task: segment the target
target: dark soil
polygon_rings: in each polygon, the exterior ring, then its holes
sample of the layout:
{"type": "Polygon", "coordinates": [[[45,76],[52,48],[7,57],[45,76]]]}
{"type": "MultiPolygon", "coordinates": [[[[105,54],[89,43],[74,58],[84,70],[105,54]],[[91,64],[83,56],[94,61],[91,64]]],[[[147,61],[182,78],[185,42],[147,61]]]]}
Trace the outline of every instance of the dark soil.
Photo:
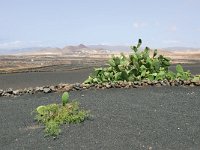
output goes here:
{"type": "Polygon", "coordinates": [[[5,89],[3,90],[10,88],[16,89],[32,87],[48,85],[55,85],[61,83],[70,83],[83,82],[88,76],[92,71],[92,68],[86,68],[88,69],[84,69],[69,71],[51,72],[34,72],[20,73],[4,74],[0,74],[0,89],[5,89]]]}
{"type": "MultiPolygon", "coordinates": [[[[51,137],[44,138],[43,128],[33,121],[34,116],[30,114],[37,106],[45,104],[60,102],[61,93],[25,95],[16,98],[6,97],[0,97],[0,150],[20,150],[25,149],[29,150],[60,149],[67,150],[65,149],[75,150],[79,149],[83,150],[98,149],[119,149],[123,150],[142,149],[146,150],[163,149],[174,150],[187,149],[196,150],[200,149],[200,87],[147,87],[149,88],[121,89],[91,90],[70,92],[71,99],[77,99],[85,109],[91,110],[93,117],[81,124],[71,125],[66,125],[62,126],[62,134],[55,140],[51,137]]],[[[61,82],[70,82],[68,83],[82,82],[92,70],[84,69],[83,70],[68,72],[53,72],[27,73],[5,74],[0,75],[0,88],[20,88],[43,85],[57,84],[61,82]]],[[[184,66],[193,72],[200,73],[200,65],[184,66]]]]}
{"type": "Polygon", "coordinates": [[[181,87],[148,87],[150,88],[126,89],[91,90],[71,92],[71,99],[77,99],[85,109],[90,109],[93,117],[81,124],[71,125],[66,125],[62,126],[62,134],[55,140],[51,137],[44,138],[44,133],[42,128],[37,126],[37,123],[33,121],[34,116],[30,114],[36,107],[43,104],[56,103],[60,102],[61,93],[26,95],[14,98],[4,97],[0,97],[0,117],[1,121],[0,126],[0,146],[2,150],[7,150],[16,149],[20,150],[24,149],[33,150],[56,149],[63,150],[67,149],[74,150],[81,149],[85,150],[92,149],[119,149],[123,150],[142,149],[169,149],[173,150],[188,149],[200,149],[200,88],[198,87],[189,88],[181,87]]]}

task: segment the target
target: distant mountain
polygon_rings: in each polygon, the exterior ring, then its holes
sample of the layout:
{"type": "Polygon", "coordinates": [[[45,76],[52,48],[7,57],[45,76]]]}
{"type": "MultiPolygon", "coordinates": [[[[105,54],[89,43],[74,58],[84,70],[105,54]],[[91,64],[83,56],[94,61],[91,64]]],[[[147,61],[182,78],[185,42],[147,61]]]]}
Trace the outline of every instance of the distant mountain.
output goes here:
{"type": "Polygon", "coordinates": [[[118,45],[118,46],[104,45],[88,45],[88,47],[96,49],[102,49],[112,51],[119,51],[123,52],[130,51],[130,47],[128,46],[118,45]]]}
{"type": "Polygon", "coordinates": [[[200,51],[200,48],[186,47],[167,47],[165,48],[161,48],[168,51],[200,51]]]}
{"type": "Polygon", "coordinates": [[[110,52],[107,50],[102,49],[94,48],[89,47],[82,44],[75,46],[66,46],[63,48],[55,48],[49,47],[37,49],[34,50],[34,49],[30,51],[29,50],[25,51],[20,51],[14,54],[23,55],[75,55],[79,54],[77,55],[95,54],[102,54],[110,52]]]}
{"type": "MultiPolygon", "coordinates": [[[[5,50],[1,50],[0,48],[0,55],[24,55],[75,55],[79,54],[79,55],[96,54],[116,53],[124,52],[125,53],[131,52],[131,50],[129,46],[122,46],[100,45],[88,45],[80,44],[76,46],[71,45],[63,47],[64,48],[50,47],[34,47],[17,49],[5,50]]],[[[200,48],[184,47],[166,47],[168,48],[163,48],[159,49],[159,52],[163,54],[165,54],[164,53],[169,55],[174,52],[200,52],[200,48]]]]}
{"type": "Polygon", "coordinates": [[[99,53],[105,53],[109,52],[104,49],[94,48],[87,46],[86,46],[82,44],[81,44],[77,46],[67,46],[62,49],[62,53],[65,54],[71,54],[69,53],[74,54],[82,54],[80,53],[84,54],[99,53]]]}
{"type": "Polygon", "coordinates": [[[24,48],[10,49],[0,49],[0,55],[9,55],[22,53],[23,54],[24,53],[37,51],[42,49],[45,47],[27,47],[29,48],[24,48]]]}
{"type": "MultiPolygon", "coordinates": [[[[121,45],[120,47],[120,45],[118,46],[102,45],[90,45],[87,47],[94,48],[103,49],[113,51],[126,52],[130,52],[131,48],[130,50],[130,46],[125,46],[121,45]]],[[[158,48],[162,51],[170,51],[168,52],[173,51],[200,51],[200,48],[186,47],[167,47],[165,48],[158,48]]],[[[144,49],[144,47],[140,48],[143,49],[144,49]]]]}

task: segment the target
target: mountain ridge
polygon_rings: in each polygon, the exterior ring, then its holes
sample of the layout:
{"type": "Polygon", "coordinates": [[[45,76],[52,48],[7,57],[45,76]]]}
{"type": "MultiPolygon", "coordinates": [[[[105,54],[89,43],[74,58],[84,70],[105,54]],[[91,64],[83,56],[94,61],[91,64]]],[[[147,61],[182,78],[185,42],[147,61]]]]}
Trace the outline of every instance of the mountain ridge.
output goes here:
{"type": "MultiPolygon", "coordinates": [[[[125,52],[130,52],[131,50],[129,46],[117,45],[111,46],[113,45],[100,45],[102,44],[94,45],[88,45],[80,44],[78,45],[67,45],[62,48],[56,47],[35,47],[16,49],[6,50],[2,52],[0,49],[0,55],[8,54],[11,55],[16,55],[41,54],[51,54],[55,55],[70,54],[88,54],[97,53],[101,54],[121,52],[127,53],[125,52]]],[[[184,47],[168,47],[166,48],[161,48],[157,49],[160,51],[169,52],[194,52],[200,52],[200,48],[184,47]]]]}

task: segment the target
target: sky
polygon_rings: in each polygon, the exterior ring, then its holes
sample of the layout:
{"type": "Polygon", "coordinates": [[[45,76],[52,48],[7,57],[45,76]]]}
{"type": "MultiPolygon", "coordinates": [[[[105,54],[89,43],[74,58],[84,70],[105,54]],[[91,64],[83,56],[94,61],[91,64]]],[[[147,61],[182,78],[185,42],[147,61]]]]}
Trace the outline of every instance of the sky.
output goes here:
{"type": "Polygon", "coordinates": [[[143,41],[143,46],[158,48],[181,46],[182,47],[200,47],[200,0],[0,0],[0,50],[4,50],[17,48],[34,47],[44,47],[48,46],[53,47],[63,47],[66,45],[76,45],[81,43],[88,45],[100,44],[111,45],[135,45],[140,37],[143,41]]]}

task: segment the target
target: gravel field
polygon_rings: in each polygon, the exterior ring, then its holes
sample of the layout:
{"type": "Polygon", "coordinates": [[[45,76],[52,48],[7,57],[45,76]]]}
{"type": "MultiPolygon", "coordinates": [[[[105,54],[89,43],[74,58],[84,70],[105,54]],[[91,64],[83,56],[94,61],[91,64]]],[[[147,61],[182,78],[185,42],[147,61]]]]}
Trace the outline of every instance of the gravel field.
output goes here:
{"type": "Polygon", "coordinates": [[[59,149],[59,150],[64,149],[76,150],[81,149],[85,150],[94,149],[117,149],[121,150],[142,149],[173,149],[171,150],[190,149],[195,150],[200,149],[200,88],[198,87],[189,88],[179,87],[154,87],[150,88],[124,89],[91,90],[71,92],[71,99],[77,99],[85,109],[90,109],[93,117],[82,124],[70,125],[71,126],[66,125],[62,127],[62,134],[54,141],[52,137],[44,138],[43,129],[34,122],[31,113],[38,105],[60,102],[61,93],[26,95],[14,98],[4,97],[0,97],[0,116],[1,120],[0,127],[0,132],[1,136],[0,141],[0,146],[2,150],[19,150],[26,149],[30,150],[59,149]]]}
{"type": "Polygon", "coordinates": [[[0,74],[0,89],[5,89],[3,90],[10,88],[16,89],[32,87],[48,85],[55,85],[61,83],[70,83],[83,82],[88,76],[92,71],[91,67],[87,69],[83,69],[71,71],[53,72],[36,72],[20,73],[4,74],[0,74]]]}
{"type": "MultiPolygon", "coordinates": [[[[65,70],[62,65],[61,68],[56,68],[61,71],[53,72],[35,72],[21,73],[1,74],[0,75],[0,89],[4,89],[5,90],[9,88],[18,89],[32,87],[48,85],[55,85],[61,83],[75,83],[77,82],[82,83],[88,76],[93,70],[92,68],[83,69],[70,71],[65,71],[65,70]]],[[[190,70],[192,74],[200,74],[200,63],[196,63],[198,64],[187,64],[183,65],[184,69],[186,70],[190,70]]],[[[171,70],[175,70],[175,66],[173,64],[171,68],[171,70]]]]}
{"type": "MultiPolygon", "coordinates": [[[[0,146],[2,150],[36,150],[55,149],[64,150],[68,149],[73,150],[111,149],[128,150],[137,149],[152,150],[157,149],[166,150],[174,150],[187,149],[196,150],[200,149],[200,87],[147,87],[145,88],[121,89],[89,90],[70,92],[71,99],[77,99],[85,109],[91,110],[93,117],[81,124],[62,126],[62,134],[55,140],[51,137],[44,138],[43,128],[35,122],[31,113],[37,106],[45,104],[60,102],[61,93],[55,93],[45,94],[41,93],[32,95],[25,95],[18,97],[0,97],[0,146]]],[[[70,83],[81,82],[86,78],[92,69],[84,69],[68,72],[51,72],[29,73],[0,74],[0,88],[4,89],[10,87],[15,89],[34,86],[57,84],[61,82],[66,82],[70,83]]],[[[200,65],[184,65],[185,69],[190,69],[192,73],[196,74],[200,73],[200,65]]]]}

